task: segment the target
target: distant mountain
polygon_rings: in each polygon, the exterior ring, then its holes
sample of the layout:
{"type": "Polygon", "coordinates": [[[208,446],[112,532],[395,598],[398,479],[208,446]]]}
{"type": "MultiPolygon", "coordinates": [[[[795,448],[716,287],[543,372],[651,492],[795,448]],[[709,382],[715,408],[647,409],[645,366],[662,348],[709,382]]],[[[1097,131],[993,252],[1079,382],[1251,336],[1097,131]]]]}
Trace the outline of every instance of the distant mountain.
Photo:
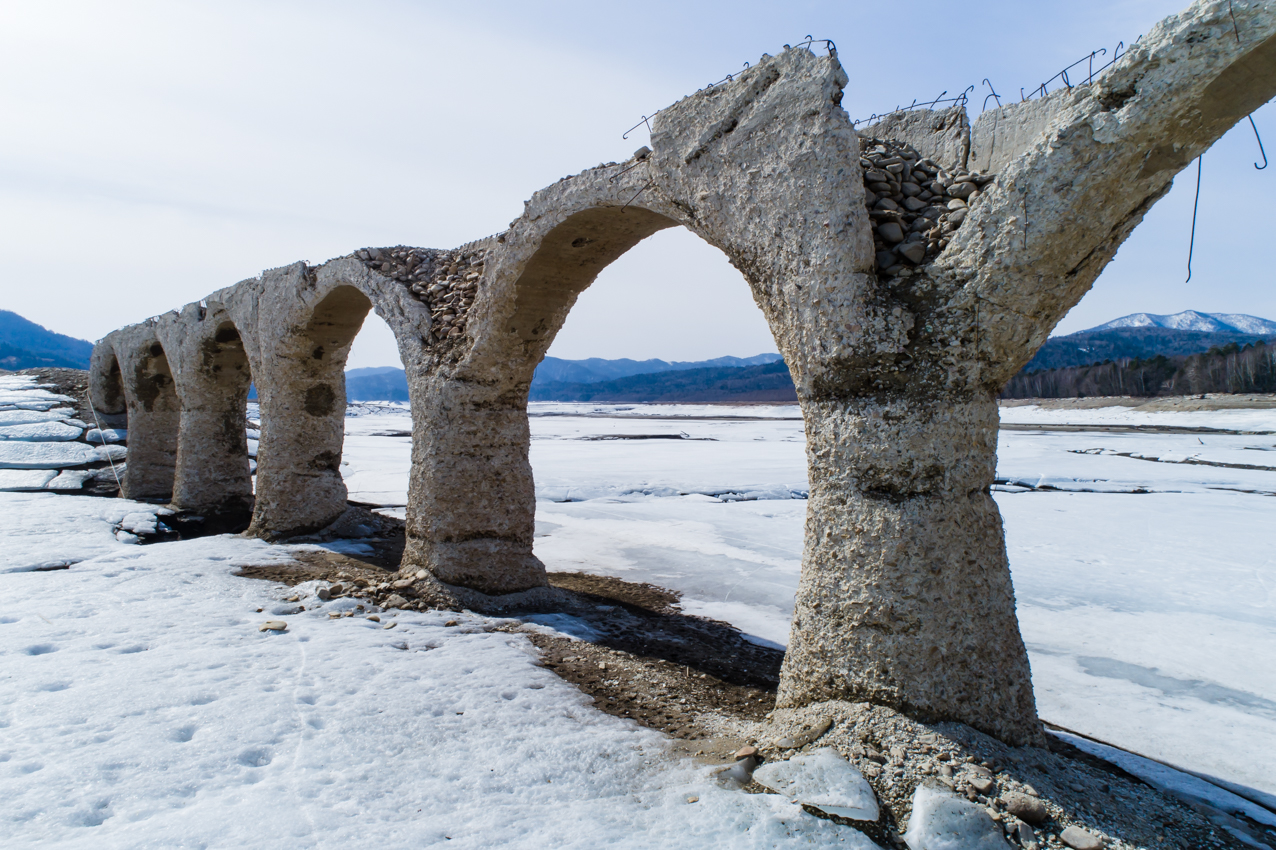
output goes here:
{"type": "Polygon", "coordinates": [[[13,370],[47,367],[57,367],[87,369],[93,347],[92,343],[53,332],[10,311],[0,310],[0,369],[13,370]]]}
{"type": "Polygon", "coordinates": [[[1049,338],[1024,369],[1024,373],[1052,369],[1089,365],[1109,360],[1146,359],[1157,356],[1173,357],[1198,353],[1232,344],[1244,345],[1276,337],[1276,329],[1269,333],[1250,333],[1237,330],[1211,331],[1183,330],[1152,325],[1109,327],[1112,323],[1097,328],[1062,336],[1049,338]]]}
{"type": "Polygon", "coordinates": [[[1170,315],[1163,315],[1144,313],[1131,314],[1082,332],[1088,333],[1121,328],[1160,328],[1173,330],[1218,333],[1235,333],[1251,335],[1276,335],[1276,322],[1245,314],[1201,313],[1193,309],[1170,315]]]}
{"type": "Polygon", "coordinates": [[[531,401],[633,402],[796,402],[796,394],[787,366],[781,360],[760,365],[717,367],[678,370],[632,375],[613,380],[582,383],[549,382],[533,383],[530,395],[531,401]]]}
{"type": "Polygon", "coordinates": [[[550,382],[557,383],[590,383],[627,377],[632,375],[717,367],[743,367],[768,364],[782,359],[778,352],[742,358],[728,356],[702,361],[665,361],[657,359],[638,361],[627,359],[608,360],[597,358],[578,360],[566,360],[547,356],[536,369],[533,386],[550,382]]]}
{"type": "Polygon", "coordinates": [[[349,370],[346,374],[346,392],[348,401],[409,401],[405,370],[394,367],[373,367],[349,370]]]}
{"type": "Polygon", "coordinates": [[[1059,397],[1085,397],[1099,395],[1153,396],[1213,392],[1272,392],[1276,387],[1272,377],[1272,361],[1276,340],[1276,322],[1245,314],[1204,313],[1190,310],[1170,315],[1135,313],[1075,334],[1050,338],[1020,373],[1003,388],[1002,398],[1059,397]]]}
{"type": "Polygon", "coordinates": [[[346,371],[346,379],[389,374],[397,372],[401,373],[405,371],[397,367],[363,367],[346,371]]]}
{"type": "MultiPolygon", "coordinates": [[[[545,396],[545,387],[551,387],[549,393],[567,393],[574,396],[581,394],[576,386],[616,380],[633,376],[710,369],[740,369],[783,362],[780,354],[773,353],[744,358],[727,356],[703,361],[665,361],[657,359],[638,361],[627,359],[610,360],[598,358],[571,361],[547,356],[537,368],[532,382],[532,398],[540,400],[569,400],[545,396]]],[[[347,397],[349,401],[407,401],[409,396],[404,370],[394,367],[367,367],[346,371],[347,397]]]]}

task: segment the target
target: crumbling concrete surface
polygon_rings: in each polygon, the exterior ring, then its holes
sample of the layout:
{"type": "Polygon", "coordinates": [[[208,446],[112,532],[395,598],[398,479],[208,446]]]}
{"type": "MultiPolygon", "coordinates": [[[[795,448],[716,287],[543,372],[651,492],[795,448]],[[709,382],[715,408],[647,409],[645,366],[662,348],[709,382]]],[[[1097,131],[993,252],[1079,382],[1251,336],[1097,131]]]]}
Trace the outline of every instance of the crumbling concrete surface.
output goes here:
{"type": "Polygon", "coordinates": [[[651,144],[629,161],[595,167],[535,193],[508,231],[455,250],[371,247],[314,267],[298,262],[212,294],[206,301],[116,332],[100,342],[94,356],[93,397],[106,412],[127,407],[131,443],[125,492],[203,511],[246,511],[249,495],[240,427],[248,375],[259,389],[262,429],[250,533],[273,539],[314,532],[338,519],[347,504],[340,472],[346,355],[368,309],[375,309],[395,332],[409,379],[414,441],[403,571],[474,593],[499,596],[545,588],[545,570],[533,552],[534,495],[526,407],[531,377],[578,296],[607,265],[657,230],[682,225],[723,251],[748,282],[794,378],[807,425],[810,495],[802,576],[780,694],[783,707],[840,699],[886,705],[927,721],[959,720],[1013,744],[1041,741],[992,483],[998,421],[994,394],[1027,361],[1184,166],[1276,91],[1276,2],[1210,0],[1163,21],[1096,81],[982,114],[972,131],[962,110],[890,116],[859,134],[839,105],[848,78],[837,58],[798,48],[767,56],[733,80],[687,97],[655,116],[651,144]]]}

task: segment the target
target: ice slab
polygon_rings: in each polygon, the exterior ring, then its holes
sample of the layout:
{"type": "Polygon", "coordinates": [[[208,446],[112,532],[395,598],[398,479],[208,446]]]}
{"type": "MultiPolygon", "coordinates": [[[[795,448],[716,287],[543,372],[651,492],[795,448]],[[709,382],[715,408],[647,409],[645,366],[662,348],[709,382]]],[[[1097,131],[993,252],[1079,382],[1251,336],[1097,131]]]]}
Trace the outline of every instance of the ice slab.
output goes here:
{"type": "Polygon", "coordinates": [[[55,442],[77,440],[83,433],[83,429],[60,421],[46,421],[12,425],[0,426],[0,441],[16,441],[55,442]]]}
{"type": "Polygon", "coordinates": [[[85,464],[99,459],[96,455],[97,449],[82,443],[33,443],[22,441],[0,441],[0,469],[52,469],[85,464]]]}
{"type": "Polygon", "coordinates": [[[92,459],[95,461],[104,461],[119,462],[125,460],[127,455],[127,451],[126,447],[119,445],[104,445],[93,449],[92,459]]]}
{"type": "Polygon", "coordinates": [[[1276,827],[1276,797],[1256,790],[1236,786],[1237,793],[1188,773],[1126,751],[1117,749],[1089,739],[1059,731],[1051,731],[1055,735],[1089,753],[1113,764],[1153,786],[1174,796],[1189,802],[1202,802],[1233,815],[1239,814],[1270,827],[1276,827]],[[1248,800],[1242,793],[1254,798],[1248,800]]]}
{"type": "Polygon", "coordinates": [[[0,426],[4,426],[64,420],[75,415],[75,411],[69,408],[55,408],[44,411],[13,409],[0,409],[0,426]]]}
{"type": "Polygon", "coordinates": [[[799,803],[812,806],[830,814],[857,820],[877,821],[879,814],[878,802],[870,785],[860,772],[833,749],[826,747],[797,755],[787,761],[767,763],[753,772],[753,780],[799,803]]]}
{"type": "Polygon", "coordinates": [[[46,485],[58,475],[57,471],[41,469],[0,469],[0,491],[31,491],[44,489],[46,485]]]}
{"type": "Polygon", "coordinates": [[[1000,419],[1003,424],[1042,425],[1152,426],[1174,428],[1204,428],[1243,431],[1276,432],[1276,409],[1230,409],[1207,411],[1143,411],[1119,406],[1085,409],[1050,409],[1035,405],[1000,408],[1000,419]]]}
{"type": "Polygon", "coordinates": [[[766,419],[801,419],[801,410],[797,404],[769,404],[765,403],[717,404],[608,403],[533,402],[528,405],[528,416],[580,416],[637,419],[671,418],[676,419],[751,420],[766,419]]]}
{"type": "Polygon", "coordinates": [[[59,403],[74,402],[73,398],[65,395],[57,394],[41,389],[34,388],[27,390],[8,390],[0,389],[0,405],[19,407],[24,407],[28,405],[41,405],[48,403],[55,404],[59,403]]]}
{"type": "Polygon", "coordinates": [[[910,850],[1012,850],[997,822],[992,819],[983,807],[959,798],[947,790],[927,783],[917,786],[913,799],[912,809],[904,839],[910,850]]]}
{"type": "Polygon", "coordinates": [[[98,473],[94,470],[64,470],[48,483],[46,489],[51,490],[77,490],[82,489],[87,481],[95,477],[98,473]]]}
{"type": "Polygon", "coordinates": [[[154,517],[169,512],[164,508],[123,499],[107,499],[74,495],[58,495],[43,492],[39,493],[0,493],[0,515],[5,519],[0,525],[0,573],[24,572],[50,566],[77,562],[118,551],[120,545],[113,534],[127,515],[154,517]]]}

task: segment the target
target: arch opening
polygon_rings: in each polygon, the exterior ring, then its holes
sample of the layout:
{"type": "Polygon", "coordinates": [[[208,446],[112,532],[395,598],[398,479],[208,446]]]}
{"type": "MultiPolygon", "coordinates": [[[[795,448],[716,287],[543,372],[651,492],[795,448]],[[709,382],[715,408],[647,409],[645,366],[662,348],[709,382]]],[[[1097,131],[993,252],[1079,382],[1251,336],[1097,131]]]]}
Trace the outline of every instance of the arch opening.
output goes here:
{"type": "Polygon", "coordinates": [[[678,226],[678,222],[658,213],[639,207],[597,207],[573,214],[547,234],[525,268],[516,285],[517,296],[515,312],[507,324],[507,332],[522,341],[525,357],[533,360],[533,369],[544,357],[580,293],[590,286],[602,271],[643,240],[661,230],[678,226]]]}
{"type": "Polygon", "coordinates": [[[125,361],[131,361],[131,368],[122,368],[129,434],[129,448],[123,495],[130,499],[170,502],[173,492],[181,414],[172,367],[163,344],[151,334],[125,354],[125,361]]]}
{"type": "Polygon", "coordinates": [[[118,359],[112,350],[107,356],[108,362],[95,377],[93,399],[93,407],[105,427],[127,427],[127,410],[122,371],[118,359]],[[106,417],[117,418],[118,425],[105,421],[106,417]]]}
{"type": "Polygon", "coordinates": [[[368,296],[352,285],[342,282],[331,289],[311,310],[303,325],[282,339],[270,341],[278,355],[265,358],[262,365],[268,368],[258,382],[261,429],[252,533],[270,540],[318,531],[338,518],[347,508],[347,491],[341,473],[346,405],[345,368],[351,346],[372,306],[368,296]]]}
{"type": "Polygon", "coordinates": [[[684,597],[684,609],[729,622],[756,640],[728,659],[674,645],[649,650],[719,677],[774,688],[792,613],[802,555],[807,475],[801,412],[770,327],[745,278],[718,247],[666,218],[669,224],[625,246],[572,292],[554,336],[545,347],[551,361],[544,375],[573,374],[578,380],[557,382],[555,399],[541,389],[550,385],[540,377],[527,408],[536,506],[535,555],[545,564],[552,584],[604,592],[610,578],[670,588],[684,597]],[[651,316],[634,317],[641,304],[604,309],[605,292],[637,289],[660,304],[651,316]],[[735,330],[712,334],[708,343],[687,338],[701,326],[721,323],[735,330]],[[589,321],[611,331],[572,334],[575,321],[589,321]],[[590,376],[591,355],[609,358],[590,376]],[[668,279],[648,285],[642,269],[668,279]],[[571,345],[562,358],[553,357],[562,341],[571,345]],[[691,370],[690,362],[720,360],[691,370]],[[662,404],[644,414],[643,403],[662,404]],[[769,362],[779,375],[763,372],[769,362]],[[608,352],[587,350],[601,343],[608,352]]]}
{"type": "Polygon", "coordinates": [[[233,319],[223,317],[211,327],[202,329],[194,351],[187,349],[189,360],[181,379],[182,411],[172,506],[180,512],[175,520],[186,534],[238,533],[248,528],[253,506],[253,456],[247,436],[249,392],[254,380],[245,344],[233,319]]]}

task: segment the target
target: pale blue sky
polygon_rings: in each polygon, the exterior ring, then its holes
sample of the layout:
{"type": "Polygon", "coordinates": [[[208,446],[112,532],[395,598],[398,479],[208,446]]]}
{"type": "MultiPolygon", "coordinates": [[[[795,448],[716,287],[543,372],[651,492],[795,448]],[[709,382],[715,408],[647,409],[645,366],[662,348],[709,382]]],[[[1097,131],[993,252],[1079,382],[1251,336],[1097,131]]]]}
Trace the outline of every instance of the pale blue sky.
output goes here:
{"type": "MultiPolygon", "coordinates": [[[[912,2],[673,3],[191,2],[45,2],[0,5],[0,222],[0,305],[65,333],[94,340],[117,326],[182,305],[265,269],[300,259],[318,262],[364,245],[452,246],[503,229],[537,188],[602,161],[624,159],[646,138],[620,135],[642,116],[808,34],[835,39],[850,79],[843,103],[854,118],[976,84],[971,110],[978,113],[987,76],[1008,99],[1092,50],[1131,41],[1187,0],[1084,0],[1067,4],[912,2]]],[[[1193,280],[1183,284],[1195,173],[1185,173],[1059,330],[1066,333],[1135,311],[1247,312],[1276,319],[1276,294],[1267,255],[1276,170],[1254,171],[1257,147],[1247,121],[1206,154],[1193,280]]],[[[658,234],[611,267],[581,299],[552,352],[556,356],[692,359],[775,349],[743,283],[721,255],[683,230],[658,234]]],[[[386,329],[372,321],[352,354],[352,366],[386,365],[398,359],[386,329]]],[[[1276,149],[1276,109],[1269,104],[1254,116],[1276,149]]]]}

